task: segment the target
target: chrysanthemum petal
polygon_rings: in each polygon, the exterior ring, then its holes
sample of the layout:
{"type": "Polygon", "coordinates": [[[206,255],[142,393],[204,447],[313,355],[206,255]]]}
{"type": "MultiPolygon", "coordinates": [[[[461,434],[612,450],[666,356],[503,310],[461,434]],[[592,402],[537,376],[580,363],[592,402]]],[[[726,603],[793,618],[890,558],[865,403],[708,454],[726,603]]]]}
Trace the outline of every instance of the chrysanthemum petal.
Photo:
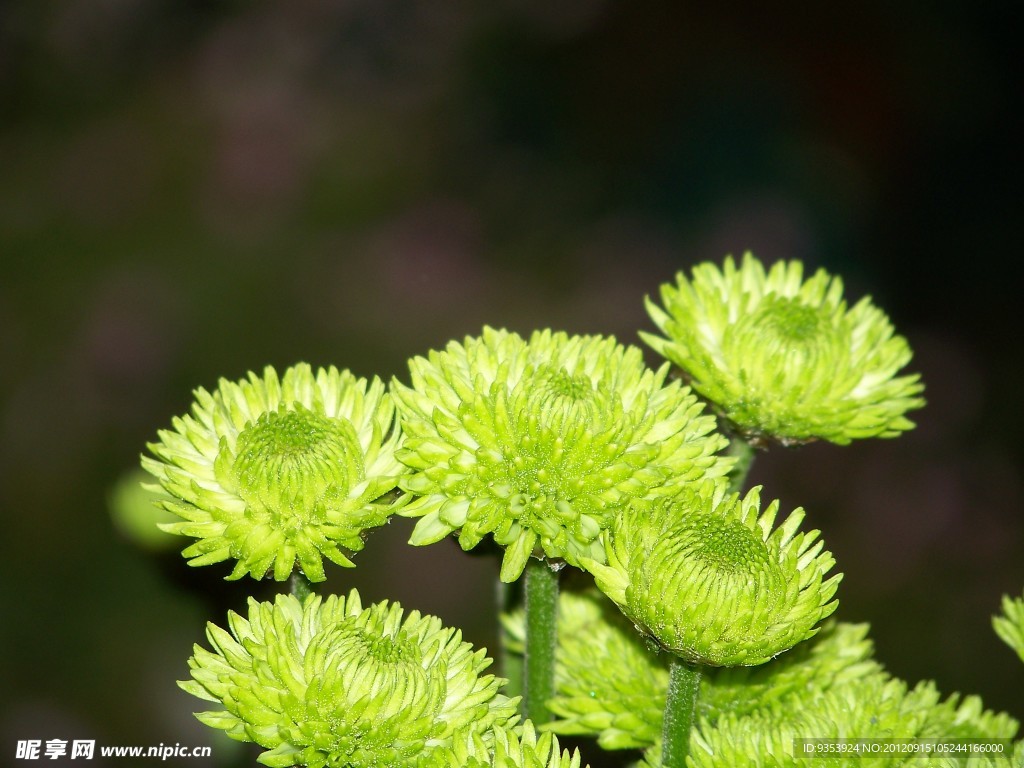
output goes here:
{"type": "Polygon", "coordinates": [[[1001,614],[993,618],[993,627],[998,636],[1024,661],[1024,594],[1019,598],[1003,597],[1001,614]]]}

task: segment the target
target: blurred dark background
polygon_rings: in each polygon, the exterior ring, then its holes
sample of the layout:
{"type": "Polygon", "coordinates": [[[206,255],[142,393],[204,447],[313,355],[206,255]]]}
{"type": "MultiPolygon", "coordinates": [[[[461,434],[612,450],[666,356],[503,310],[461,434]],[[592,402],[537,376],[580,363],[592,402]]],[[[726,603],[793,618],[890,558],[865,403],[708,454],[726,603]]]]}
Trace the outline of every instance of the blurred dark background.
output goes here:
{"type": "MultiPolygon", "coordinates": [[[[191,719],[200,703],[174,687],[205,624],[274,585],[222,581],[230,566],[190,570],[174,549],[151,554],[116,529],[107,510],[111,489],[161,427],[189,407],[192,388],[273,364],[336,364],[362,375],[405,376],[405,359],[490,325],[613,334],[630,343],[648,322],[641,299],[693,263],[751,249],[765,260],[796,257],[844,276],[851,299],[870,293],[912,343],[929,402],[916,431],[898,440],[775,452],[761,459],[752,477],[788,507],[804,505],[844,571],[839,618],[871,622],[879,658],[897,675],[984,697],[986,704],[1024,719],[1024,668],[989,628],[1002,594],[1024,589],[1019,356],[1020,3],[866,2],[844,10],[830,5],[729,3],[362,0],[278,3],[147,0],[0,3],[0,596],[0,763],[12,758],[17,739],[92,738],[99,744],[212,744],[217,766],[251,759],[191,719]]],[[[330,587],[437,613],[475,643],[494,648],[492,560],[463,555],[449,542],[418,551],[404,545],[412,524],[400,519],[370,539],[354,570],[333,569],[330,587]]]]}

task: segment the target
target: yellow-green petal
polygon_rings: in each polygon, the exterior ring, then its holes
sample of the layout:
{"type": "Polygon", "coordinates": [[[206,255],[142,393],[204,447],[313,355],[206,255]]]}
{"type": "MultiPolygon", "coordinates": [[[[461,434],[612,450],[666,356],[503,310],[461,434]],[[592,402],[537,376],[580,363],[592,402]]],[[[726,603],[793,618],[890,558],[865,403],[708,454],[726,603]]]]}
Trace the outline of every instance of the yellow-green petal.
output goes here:
{"type": "Polygon", "coordinates": [[[1002,601],[1002,614],[993,618],[993,627],[998,636],[1024,661],[1024,594],[1019,598],[1011,598],[1005,595],[1002,601]]]}

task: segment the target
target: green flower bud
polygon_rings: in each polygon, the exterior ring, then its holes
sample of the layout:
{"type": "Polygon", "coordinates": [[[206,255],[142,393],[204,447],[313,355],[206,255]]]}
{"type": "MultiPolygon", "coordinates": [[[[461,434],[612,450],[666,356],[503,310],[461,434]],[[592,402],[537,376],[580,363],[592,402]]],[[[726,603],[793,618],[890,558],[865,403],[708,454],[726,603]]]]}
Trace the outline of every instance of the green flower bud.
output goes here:
{"type": "Polygon", "coordinates": [[[1002,615],[993,617],[993,627],[997,635],[1024,661],[1024,595],[1020,598],[1012,599],[1008,596],[1004,596],[1002,602],[1002,615]]]}
{"type": "Polygon", "coordinates": [[[162,505],[186,521],[161,526],[164,530],[198,539],[182,552],[194,567],[236,558],[237,562],[228,579],[239,579],[247,573],[261,579],[271,568],[275,580],[286,580],[297,563],[310,581],[325,580],[322,557],[344,566],[353,565],[340,548],[354,552],[362,549],[364,530],[382,525],[397,506],[385,496],[396,487],[397,477],[405,470],[393,455],[399,439],[393,404],[380,379],[369,382],[332,367],[313,372],[307,364],[289,368],[280,380],[272,367],[237,384],[223,379],[213,393],[197,388],[191,414],[173,420],[174,430],[159,431],[159,441],[148,446],[156,458],[143,457],[142,464],[174,499],[162,505]]]}
{"type": "Polygon", "coordinates": [[[848,310],[841,280],[821,270],[804,282],[800,261],[778,262],[766,273],[764,266],[748,252],[739,268],[729,256],[722,270],[710,263],[695,266],[692,281],[680,273],[675,286],[664,284],[660,291],[665,310],[648,299],[647,310],[665,338],[641,332],[645,342],[684,371],[694,389],[714,405],[750,441],[773,439],[786,444],[823,439],[840,445],[864,437],[892,437],[915,426],[903,414],[924,404],[918,375],[896,377],[913,355],[905,338],[895,335],[887,317],[866,297],[848,310]]]}
{"type": "Polygon", "coordinates": [[[303,603],[291,595],[279,595],[274,603],[250,601],[248,619],[229,613],[230,633],[210,623],[207,636],[213,651],[196,646],[190,663],[192,680],[179,683],[184,690],[204,700],[222,703],[224,710],[197,713],[197,719],[235,739],[254,742],[268,749],[258,761],[273,768],[291,766],[365,768],[405,765],[425,751],[453,746],[453,736],[477,733],[514,721],[517,701],[497,693],[504,680],[480,673],[490,664],[484,650],[474,651],[457,630],[444,628],[439,619],[412,612],[404,617],[400,605],[382,602],[363,609],[358,594],[353,590],[347,598],[311,596],[303,603]]]}
{"type": "Polygon", "coordinates": [[[415,763],[415,768],[580,768],[581,759],[578,750],[570,754],[568,750],[560,751],[557,737],[550,733],[545,733],[537,737],[533,724],[527,719],[520,728],[495,727],[486,741],[479,733],[474,732],[463,738],[455,737],[451,746],[444,749],[431,751],[415,763]]]}
{"type": "Polygon", "coordinates": [[[697,491],[688,489],[675,498],[631,504],[618,519],[607,542],[607,565],[587,560],[583,565],[594,574],[597,584],[643,632],[688,662],[714,666],[755,665],[764,663],[817,632],[815,626],[838,606],[833,597],[841,576],[823,580],[835,561],[817,539],[818,531],[797,534],[804,512],[797,508],[782,525],[773,529],[779,506],[777,501],[760,513],[760,488],[753,488],[742,501],[736,493],[727,497],[721,486],[708,482],[697,491]]]}
{"type": "Polygon", "coordinates": [[[125,537],[139,546],[152,551],[168,550],[177,546],[180,540],[158,528],[159,523],[171,523],[178,520],[177,516],[163,509],[162,504],[172,499],[159,487],[146,483],[148,476],[143,470],[136,468],[120,477],[108,493],[108,506],[114,524],[125,537]]]}
{"type": "Polygon", "coordinates": [[[401,514],[419,519],[410,542],[417,545],[431,544],[456,531],[463,549],[472,549],[488,533],[505,549],[500,578],[507,583],[519,578],[531,554],[578,564],[581,556],[604,561],[600,535],[627,500],[670,494],[682,484],[726,474],[733,462],[715,454],[727,444],[693,394],[677,382],[666,385],[667,366],[655,373],[644,366],[640,349],[619,345],[614,339],[538,331],[527,341],[512,333],[485,328],[481,336],[410,361],[411,388],[394,381],[393,387],[406,436],[398,457],[414,471],[399,486],[417,498],[401,514]]]}

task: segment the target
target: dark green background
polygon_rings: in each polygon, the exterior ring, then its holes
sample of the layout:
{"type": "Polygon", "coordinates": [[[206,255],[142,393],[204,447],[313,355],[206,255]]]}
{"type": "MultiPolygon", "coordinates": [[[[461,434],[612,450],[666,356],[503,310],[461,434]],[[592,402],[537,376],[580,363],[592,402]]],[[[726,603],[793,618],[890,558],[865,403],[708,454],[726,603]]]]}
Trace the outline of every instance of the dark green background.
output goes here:
{"type": "MultiPolygon", "coordinates": [[[[615,334],[629,343],[648,322],[641,298],[693,262],[751,249],[766,260],[794,257],[843,275],[852,299],[870,292],[912,342],[930,401],[909,437],[846,447],[817,446],[765,456],[753,474],[787,508],[803,504],[844,570],[839,617],[873,623],[879,658],[898,675],[984,696],[986,703],[1024,718],[1024,666],[996,640],[988,625],[1002,595],[1024,589],[1020,386],[1018,129],[1020,4],[867,2],[845,9],[805,4],[598,2],[368,0],[282,3],[133,0],[26,1],[0,4],[0,597],[0,762],[12,758],[18,738],[93,738],[102,744],[213,744],[222,763],[232,752],[191,719],[196,702],[173,686],[207,618],[220,622],[256,585],[223,582],[229,567],[189,570],[175,552],[151,557],[115,532],[105,507],[109,488],[171,417],[188,409],[191,388],[271,364],[337,364],[361,375],[404,376],[406,358],[490,325],[615,334]]],[[[395,598],[464,627],[468,639],[493,648],[491,562],[444,543],[423,551],[403,545],[412,524],[398,521],[371,538],[354,571],[333,570],[332,589],[358,584],[369,599],[395,598]]]]}

